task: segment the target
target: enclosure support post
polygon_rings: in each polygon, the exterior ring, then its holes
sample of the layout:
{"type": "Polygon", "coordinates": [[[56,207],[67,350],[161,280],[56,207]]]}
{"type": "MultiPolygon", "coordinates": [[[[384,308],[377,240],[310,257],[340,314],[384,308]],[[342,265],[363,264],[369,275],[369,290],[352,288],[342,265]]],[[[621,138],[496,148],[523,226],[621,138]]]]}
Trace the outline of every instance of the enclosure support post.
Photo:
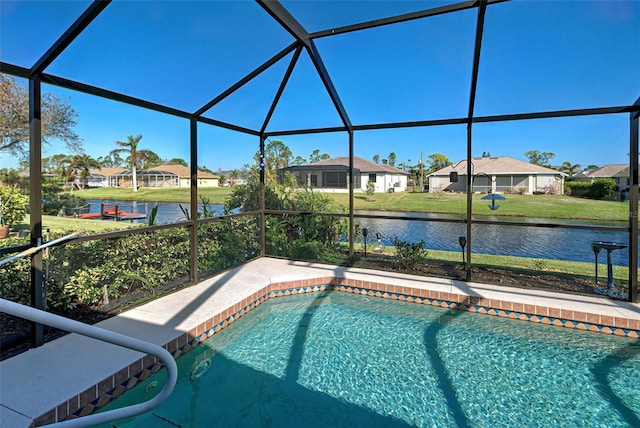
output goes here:
{"type": "MultiPolygon", "coordinates": [[[[629,200],[629,301],[634,302],[638,302],[638,200],[638,186],[639,182],[638,178],[639,170],[639,122],[640,112],[632,112],[630,119],[630,145],[629,149],[630,157],[630,177],[629,200]]],[[[640,104],[640,100],[635,104],[640,104]]]]}
{"type": "Polygon", "coordinates": [[[466,233],[467,245],[466,249],[467,253],[465,269],[466,273],[466,280],[471,281],[471,258],[472,236],[472,198],[473,194],[472,189],[472,164],[471,160],[472,156],[472,132],[471,125],[470,122],[467,126],[467,162],[466,185],[466,233]]]}
{"type": "Polygon", "coordinates": [[[198,169],[197,160],[197,150],[198,146],[197,139],[197,130],[198,122],[195,117],[191,117],[190,122],[190,171],[191,175],[190,184],[190,209],[191,215],[190,238],[190,279],[193,284],[197,283],[198,279],[198,233],[198,210],[197,199],[198,195],[197,186],[197,175],[198,169]]]}
{"type": "Polygon", "coordinates": [[[354,261],[354,241],[355,237],[354,234],[355,229],[354,220],[354,153],[354,134],[352,130],[349,130],[349,178],[349,234],[348,232],[349,240],[349,250],[348,257],[352,264],[354,261]]]}
{"type": "Polygon", "coordinates": [[[472,239],[471,235],[472,225],[472,206],[473,184],[472,144],[472,126],[473,122],[475,101],[481,49],[485,16],[487,4],[487,0],[480,0],[478,10],[473,61],[473,66],[471,79],[469,105],[467,120],[467,185],[466,192],[467,196],[466,227],[467,249],[466,272],[466,281],[471,280],[471,261],[472,239]]]}
{"type": "MultiPolygon", "coordinates": [[[[41,157],[42,139],[41,116],[41,81],[39,77],[31,77],[29,82],[29,155],[30,189],[30,234],[31,246],[35,247],[42,244],[42,210],[41,157]]],[[[45,310],[43,279],[43,260],[41,251],[36,251],[31,257],[30,276],[31,304],[35,309],[45,310]]],[[[41,346],[44,342],[43,325],[36,322],[31,322],[31,342],[34,347],[41,346]]]]}
{"type": "Polygon", "coordinates": [[[265,136],[262,132],[260,136],[260,147],[259,145],[260,160],[259,171],[260,171],[259,194],[260,218],[260,256],[266,256],[266,227],[265,204],[265,169],[266,165],[265,160],[265,136]]]}

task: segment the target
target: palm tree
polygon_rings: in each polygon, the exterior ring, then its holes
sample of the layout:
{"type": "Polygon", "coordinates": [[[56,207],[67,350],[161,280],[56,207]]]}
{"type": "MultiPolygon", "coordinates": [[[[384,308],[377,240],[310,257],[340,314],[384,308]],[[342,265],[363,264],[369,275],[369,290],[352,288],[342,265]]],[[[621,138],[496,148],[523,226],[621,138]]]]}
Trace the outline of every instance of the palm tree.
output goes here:
{"type": "Polygon", "coordinates": [[[230,171],[229,176],[229,185],[230,187],[234,186],[239,177],[239,173],[237,169],[234,169],[230,171]]]}
{"type": "Polygon", "coordinates": [[[73,187],[74,185],[80,190],[84,189],[85,179],[90,176],[90,169],[95,168],[100,169],[101,165],[97,160],[86,154],[77,154],[72,156],[69,156],[59,161],[60,165],[58,172],[65,182],[71,181],[71,191],[73,191],[73,187]]]}
{"type": "Polygon", "coordinates": [[[579,170],[580,166],[581,165],[577,164],[572,165],[569,161],[565,161],[558,169],[562,172],[566,172],[568,176],[568,180],[571,181],[575,173],[579,170]]]}
{"type": "Polygon", "coordinates": [[[84,189],[86,179],[91,175],[90,169],[94,168],[101,169],[100,163],[95,159],[88,155],[84,154],[77,154],[71,159],[71,163],[76,173],[75,178],[76,185],[80,188],[78,181],[82,184],[82,189],[84,189]]]}
{"type": "Polygon", "coordinates": [[[137,192],[137,173],[136,168],[139,162],[145,160],[147,156],[145,150],[138,150],[138,145],[143,135],[139,134],[135,136],[128,136],[126,141],[116,141],[116,144],[122,148],[113,150],[109,153],[112,155],[123,153],[129,154],[129,159],[131,164],[132,174],[132,180],[133,192],[137,192]]]}
{"type": "Polygon", "coordinates": [[[63,185],[63,188],[66,192],[67,188],[67,184],[71,181],[71,187],[70,189],[73,193],[73,182],[75,178],[75,172],[71,166],[71,161],[72,163],[71,157],[66,157],[59,161],[59,166],[55,169],[56,173],[62,181],[63,185]]]}

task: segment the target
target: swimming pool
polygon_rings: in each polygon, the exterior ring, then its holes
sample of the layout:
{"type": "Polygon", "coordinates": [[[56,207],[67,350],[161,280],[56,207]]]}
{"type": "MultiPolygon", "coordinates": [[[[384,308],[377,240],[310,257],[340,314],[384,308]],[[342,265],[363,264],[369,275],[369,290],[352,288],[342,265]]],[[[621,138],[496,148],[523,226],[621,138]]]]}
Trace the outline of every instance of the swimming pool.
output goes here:
{"type": "MultiPolygon", "coordinates": [[[[181,375],[171,399],[150,413],[106,426],[128,427],[171,426],[191,427],[234,426],[314,427],[469,426],[576,426],[611,427],[640,426],[640,342],[633,339],[541,325],[447,309],[331,291],[268,300],[178,360],[181,375]]],[[[103,409],[150,399],[164,382],[161,372],[145,380],[103,409]]]]}

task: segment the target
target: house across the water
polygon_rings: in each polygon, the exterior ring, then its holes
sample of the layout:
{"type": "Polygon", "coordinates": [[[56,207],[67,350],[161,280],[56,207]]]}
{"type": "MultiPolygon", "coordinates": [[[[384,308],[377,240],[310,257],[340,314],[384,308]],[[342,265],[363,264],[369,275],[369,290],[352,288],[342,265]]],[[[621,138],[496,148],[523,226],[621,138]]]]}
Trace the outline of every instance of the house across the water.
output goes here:
{"type": "MultiPolygon", "coordinates": [[[[313,188],[320,191],[331,192],[347,192],[350,186],[349,179],[349,158],[345,156],[333,158],[309,164],[291,166],[282,168],[278,171],[280,180],[283,180],[285,171],[291,173],[299,185],[313,188]]],[[[358,157],[354,157],[354,190],[366,192],[368,181],[374,182],[375,192],[388,192],[405,191],[407,186],[407,178],[410,173],[388,165],[374,163],[358,157]]]]}
{"type": "MultiPolygon", "coordinates": [[[[136,175],[138,188],[158,188],[189,187],[191,178],[190,173],[190,168],[182,165],[162,165],[154,168],[136,170],[136,175]]],[[[101,168],[103,169],[92,170],[90,175],[86,180],[85,184],[89,187],[132,187],[133,183],[132,178],[132,171],[124,168],[101,168]]],[[[202,170],[198,170],[197,176],[198,182],[198,187],[216,187],[219,185],[218,180],[218,176],[202,170]]]]}
{"type": "MultiPolygon", "coordinates": [[[[565,174],[556,170],[515,159],[510,157],[504,156],[500,157],[489,157],[473,158],[471,162],[472,182],[472,191],[483,193],[517,193],[528,194],[539,193],[559,195],[563,194],[565,174]]],[[[428,175],[429,192],[441,192],[445,191],[458,192],[466,192],[467,174],[467,161],[463,160],[455,164],[443,168],[428,175]]]]}
{"type": "Polygon", "coordinates": [[[630,168],[628,164],[609,164],[594,170],[579,178],[578,181],[585,181],[592,182],[597,179],[610,178],[614,180],[616,186],[614,190],[614,195],[615,199],[624,200],[628,199],[628,197],[630,186],[630,180],[631,176],[630,172],[630,168]]]}

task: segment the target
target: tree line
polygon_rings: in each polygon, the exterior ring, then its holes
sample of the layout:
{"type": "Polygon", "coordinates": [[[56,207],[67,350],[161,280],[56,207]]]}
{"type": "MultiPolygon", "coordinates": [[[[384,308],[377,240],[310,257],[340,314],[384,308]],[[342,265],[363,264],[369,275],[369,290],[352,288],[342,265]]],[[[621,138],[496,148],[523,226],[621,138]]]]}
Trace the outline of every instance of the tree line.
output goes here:
{"type": "MultiPolygon", "coordinates": [[[[114,142],[118,147],[105,156],[94,158],[84,153],[82,140],[74,131],[78,114],[71,105],[69,100],[63,99],[52,93],[44,93],[42,97],[42,141],[45,146],[53,140],[62,141],[73,155],[58,154],[43,158],[43,171],[57,175],[69,182],[81,187],[91,168],[119,167],[130,168],[134,173],[137,168],[146,169],[157,166],[177,164],[187,166],[187,161],[177,158],[163,161],[158,154],[150,150],[137,147],[143,135],[128,136],[127,140],[114,142]]],[[[0,151],[26,160],[29,141],[28,92],[16,82],[12,76],[0,73],[0,118],[2,138],[0,142],[0,151]]],[[[288,146],[281,141],[275,140],[266,144],[265,157],[268,172],[292,165],[302,165],[329,159],[330,155],[316,148],[308,157],[293,154],[288,146]]],[[[409,172],[410,178],[418,179],[453,163],[445,155],[438,153],[429,154],[423,164],[422,160],[412,163],[411,158],[399,163],[395,152],[391,152],[385,159],[378,154],[373,155],[373,162],[388,165],[409,172]]],[[[551,168],[550,161],[556,157],[554,153],[534,149],[523,153],[530,163],[551,168]]],[[[567,161],[553,168],[566,173],[571,181],[574,175],[582,170],[594,170],[597,165],[591,165],[581,169],[581,165],[567,161]]],[[[136,191],[136,174],[133,173],[134,191],[136,191]]],[[[255,155],[254,164],[260,162],[259,154],[255,155]]],[[[25,170],[29,165],[23,160],[21,167],[25,170]]],[[[239,176],[238,170],[229,175],[239,176]]],[[[251,166],[245,165],[245,169],[250,170],[251,166]]],[[[212,172],[205,167],[200,168],[212,172]]]]}

